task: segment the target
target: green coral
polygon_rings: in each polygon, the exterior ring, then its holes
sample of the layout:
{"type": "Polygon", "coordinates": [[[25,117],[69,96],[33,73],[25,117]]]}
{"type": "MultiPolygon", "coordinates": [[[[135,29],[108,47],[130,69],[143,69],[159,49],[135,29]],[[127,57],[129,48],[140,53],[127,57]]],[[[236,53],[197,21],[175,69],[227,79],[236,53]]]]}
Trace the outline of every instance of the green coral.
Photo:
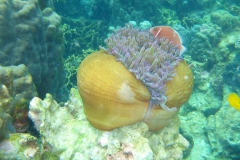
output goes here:
{"type": "Polygon", "coordinates": [[[233,5],[229,7],[228,10],[232,15],[236,16],[240,16],[240,7],[238,6],[233,5]]]}
{"type": "Polygon", "coordinates": [[[2,107],[2,105],[0,101],[0,142],[6,138],[10,137],[9,136],[9,130],[10,126],[12,129],[13,127],[11,123],[11,116],[9,114],[5,113],[2,107]]]}
{"type": "Polygon", "coordinates": [[[28,116],[27,114],[28,112],[29,101],[24,98],[23,98],[18,101],[16,101],[16,106],[15,111],[12,117],[14,126],[16,128],[17,132],[25,132],[28,128],[29,127],[28,116]]]}
{"type": "Polygon", "coordinates": [[[239,48],[240,50],[240,35],[239,35],[235,42],[235,48],[239,48]]]}
{"type": "Polygon", "coordinates": [[[227,11],[221,10],[220,10],[213,12],[211,15],[211,19],[212,23],[214,23],[221,27],[223,31],[227,30],[231,30],[235,28],[239,27],[240,23],[240,18],[237,16],[235,16],[231,14],[227,11]]]}
{"type": "Polygon", "coordinates": [[[40,150],[37,142],[37,138],[34,137],[28,134],[21,134],[17,133],[19,134],[11,134],[11,136],[7,139],[3,140],[0,144],[0,149],[1,147],[0,153],[0,157],[3,159],[19,159],[24,160],[31,159],[40,160],[41,158],[40,154],[40,150]]]}
{"type": "MultiPolygon", "coordinates": [[[[71,25],[69,25],[65,23],[65,25],[64,23],[61,27],[62,32],[63,30],[63,36],[66,37],[68,34],[69,37],[73,37],[74,34],[78,34],[77,33],[76,29],[73,29],[69,26],[71,25]]],[[[67,41],[66,38],[64,40],[65,45],[67,45],[71,42],[69,41],[67,41]]]]}
{"type": "Polygon", "coordinates": [[[157,9],[159,13],[157,17],[158,17],[158,24],[162,24],[170,26],[172,26],[176,24],[180,24],[180,22],[177,16],[177,15],[176,11],[162,7],[158,8],[160,9],[157,9]]]}
{"type": "Polygon", "coordinates": [[[56,155],[58,154],[55,154],[50,151],[45,151],[41,156],[43,160],[58,160],[59,158],[60,157],[56,155]]]}
{"type": "Polygon", "coordinates": [[[94,21],[86,20],[85,18],[81,17],[76,19],[68,18],[67,17],[63,19],[64,24],[61,27],[63,34],[65,38],[65,46],[66,52],[65,57],[64,68],[66,72],[66,84],[68,88],[69,89],[76,86],[76,77],[77,69],[80,63],[86,56],[99,48],[99,46],[102,46],[108,30],[107,25],[102,21],[94,21]]]}
{"type": "Polygon", "coordinates": [[[188,51],[189,55],[191,55],[192,59],[199,62],[204,63],[204,67],[203,65],[202,68],[207,69],[207,68],[210,69],[213,63],[214,64],[215,63],[217,58],[213,56],[215,56],[214,52],[216,52],[215,47],[220,41],[222,36],[222,31],[220,27],[214,24],[210,23],[206,24],[204,22],[199,28],[195,28],[197,29],[197,31],[194,37],[193,37],[189,46],[189,50],[188,51]]]}
{"type": "Polygon", "coordinates": [[[185,28],[190,29],[192,28],[190,27],[192,27],[197,24],[198,24],[198,25],[203,23],[203,19],[199,16],[197,14],[193,13],[194,14],[189,14],[186,16],[182,18],[182,22],[181,23],[185,28]]]}
{"type": "Polygon", "coordinates": [[[85,18],[81,17],[77,19],[67,18],[63,18],[64,25],[62,25],[62,28],[65,39],[65,45],[66,53],[69,54],[79,54],[83,49],[86,50],[89,48],[93,48],[94,50],[98,49],[98,47],[104,44],[104,40],[107,34],[108,28],[105,22],[103,21],[94,21],[86,20],[85,18]]]}
{"type": "Polygon", "coordinates": [[[66,0],[53,0],[54,3],[60,3],[60,2],[64,4],[66,4],[66,0]]]}
{"type": "Polygon", "coordinates": [[[76,86],[76,76],[78,67],[82,60],[89,54],[93,52],[94,52],[94,50],[90,48],[86,50],[83,49],[82,52],[83,53],[79,55],[75,54],[71,55],[67,57],[64,63],[64,68],[66,72],[66,84],[69,89],[76,86]]]}
{"type": "Polygon", "coordinates": [[[165,0],[171,5],[175,5],[177,1],[178,0],[165,0]]]}

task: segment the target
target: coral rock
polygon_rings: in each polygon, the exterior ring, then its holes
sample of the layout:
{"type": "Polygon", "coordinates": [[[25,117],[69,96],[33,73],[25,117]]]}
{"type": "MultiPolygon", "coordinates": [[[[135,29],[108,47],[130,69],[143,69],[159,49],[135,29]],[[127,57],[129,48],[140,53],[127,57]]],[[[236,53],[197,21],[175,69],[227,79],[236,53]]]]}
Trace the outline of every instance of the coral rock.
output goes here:
{"type": "Polygon", "coordinates": [[[157,132],[150,132],[148,127],[144,122],[140,122],[130,125],[118,128],[111,131],[101,131],[92,127],[90,123],[87,120],[83,112],[83,105],[77,89],[71,89],[70,100],[61,107],[52,97],[51,95],[47,94],[46,98],[42,100],[36,97],[31,100],[29,115],[41,135],[42,141],[40,142],[45,152],[51,152],[57,155],[56,159],[95,159],[93,160],[106,159],[131,158],[138,160],[169,159],[183,159],[183,151],[187,149],[189,145],[188,141],[179,134],[178,130],[180,122],[178,118],[173,118],[172,123],[162,130],[157,132]]]}
{"type": "Polygon", "coordinates": [[[28,71],[27,67],[25,65],[21,64],[22,65],[5,67],[0,66],[0,103],[2,110],[4,116],[5,113],[12,117],[13,124],[17,131],[18,132],[25,132],[28,128],[28,117],[27,117],[29,101],[35,96],[37,96],[37,94],[36,89],[31,76],[28,71]]]}
{"type": "Polygon", "coordinates": [[[0,65],[9,66],[23,64],[27,67],[32,77],[40,96],[44,97],[46,93],[50,93],[62,100],[68,98],[63,97],[61,92],[64,87],[64,78],[62,54],[64,50],[63,35],[60,28],[61,20],[60,16],[55,13],[51,8],[45,8],[42,12],[40,9],[38,0],[0,0],[0,49],[1,47],[0,56],[0,65]]]}

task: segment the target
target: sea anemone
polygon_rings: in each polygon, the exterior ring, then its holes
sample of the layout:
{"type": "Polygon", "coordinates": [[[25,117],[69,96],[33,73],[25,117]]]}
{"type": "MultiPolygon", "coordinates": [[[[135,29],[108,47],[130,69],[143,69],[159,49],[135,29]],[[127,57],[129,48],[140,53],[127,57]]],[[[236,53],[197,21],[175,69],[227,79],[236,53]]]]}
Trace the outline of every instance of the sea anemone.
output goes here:
{"type": "Polygon", "coordinates": [[[160,105],[164,110],[171,111],[175,111],[178,109],[176,107],[170,108],[165,105],[167,100],[166,93],[167,87],[165,86],[166,82],[172,79],[175,75],[175,71],[174,67],[178,64],[179,61],[183,59],[180,55],[179,49],[171,42],[167,39],[157,39],[147,30],[141,30],[134,28],[129,24],[127,24],[126,27],[120,29],[106,39],[105,41],[107,49],[103,48],[107,53],[112,55],[116,57],[116,60],[121,62],[130,72],[135,74],[136,78],[140,80],[148,89],[150,93],[151,97],[150,101],[149,110],[153,107],[153,104],[160,105]]]}
{"type": "MultiPolygon", "coordinates": [[[[191,70],[188,65],[183,59],[180,54],[179,45],[174,44],[168,39],[155,38],[151,31],[141,30],[134,28],[130,25],[118,30],[112,35],[106,39],[106,48],[101,47],[101,49],[87,56],[81,63],[78,69],[77,80],[78,89],[83,102],[84,112],[89,122],[95,127],[101,130],[109,131],[115,128],[143,121],[149,126],[149,130],[155,131],[163,128],[170,124],[172,120],[178,113],[180,106],[188,100],[191,94],[193,86],[193,76],[191,70]]],[[[170,33],[175,34],[175,32],[170,33]]]]}

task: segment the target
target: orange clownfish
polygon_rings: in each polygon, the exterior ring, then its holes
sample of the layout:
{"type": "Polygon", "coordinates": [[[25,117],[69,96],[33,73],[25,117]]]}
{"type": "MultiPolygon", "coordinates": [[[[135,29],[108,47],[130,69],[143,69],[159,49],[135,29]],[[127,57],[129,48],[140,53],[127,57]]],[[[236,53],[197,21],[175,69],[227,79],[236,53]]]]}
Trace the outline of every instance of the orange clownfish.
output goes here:
{"type": "Polygon", "coordinates": [[[238,110],[240,110],[240,99],[236,93],[231,93],[230,95],[229,93],[228,100],[229,104],[234,108],[238,110]]]}
{"type": "Polygon", "coordinates": [[[186,51],[186,48],[182,45],[182,41],[179,34],[172,28],[168,26],[155,26],[150,29],[151,34],[158,39],[163,38],[170,39],[168,40],[172,41],[175,46],[180,50],[180,54],[181,54],[186,51]]]}

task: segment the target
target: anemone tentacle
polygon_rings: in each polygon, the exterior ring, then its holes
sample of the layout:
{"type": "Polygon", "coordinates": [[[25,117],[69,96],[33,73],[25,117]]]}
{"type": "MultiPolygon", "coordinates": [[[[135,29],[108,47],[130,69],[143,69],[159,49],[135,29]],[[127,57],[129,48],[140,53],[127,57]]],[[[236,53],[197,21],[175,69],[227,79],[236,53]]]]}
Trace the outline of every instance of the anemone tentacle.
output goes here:
{"type": "Polygon", "coordinates": [[[119,61],[131,72],[135,74],[136,78],[142,81],[148,89],[151,95],[151,101],[149,105],[149,109],[154,104],[161,106],[164,110],[169,111],[175,111],[177,107],[169,108],[165,105],[167,100],[166,95],[166,90],[165,86],[166,82],[172,79],[176,75],[174,68],[182,58],[180,54],[180,50],[170,41],[167,39],[157,39],[147,30],[141,30],[134,28],[130,25],[126,25],[126,27],[121,28],[105,40],[107,48],[105,49],[103,48],[107,53],[115,56],[117,61],[119,61]]]}

